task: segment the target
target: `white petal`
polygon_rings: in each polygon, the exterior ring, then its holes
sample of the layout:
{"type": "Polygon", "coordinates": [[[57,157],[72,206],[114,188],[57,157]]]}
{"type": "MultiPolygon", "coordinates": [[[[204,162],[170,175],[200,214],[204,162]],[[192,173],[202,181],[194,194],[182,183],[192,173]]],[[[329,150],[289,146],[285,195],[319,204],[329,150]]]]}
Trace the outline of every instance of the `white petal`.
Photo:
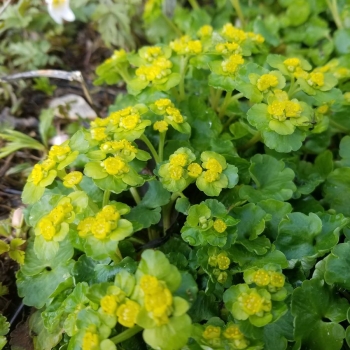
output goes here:
{"type": "Polygon", "coordinates": [[[48,4],[48,11],[50,15],[56,23],[61,24],[62,24],[63,19],[67,21],[73,21],[75,20],[75,16],[69,6],[69,1],[65,1],[62,3],[58,4],[54,4],[52,0],[47,0],[48,4]]]}

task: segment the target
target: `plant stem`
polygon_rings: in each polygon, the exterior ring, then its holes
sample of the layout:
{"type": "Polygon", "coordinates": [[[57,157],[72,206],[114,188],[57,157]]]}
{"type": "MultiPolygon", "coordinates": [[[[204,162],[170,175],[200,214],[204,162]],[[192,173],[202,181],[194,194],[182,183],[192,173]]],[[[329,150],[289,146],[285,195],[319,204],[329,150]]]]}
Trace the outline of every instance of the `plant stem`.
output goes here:
{"type": "Polygon", "coordinates": [[[186,56],[182,56],[180,62],[180,70],[181,80],[179,84],[179,89],[180,101],[184,100],[185,98],[185,78],[188,60],[189,58],[186,56]]]}
{"type": "Polygon", "coordinates": [[[222,90],[220,89],[215,89],[212,87],[210,87],[211,100],[210,98],[210,100],[212,109],[216,111],[217,110],[220,99],[222,92],[222,90]]]}
{"type": "Polygon", "coordinates": [[[167,23],[173,30],[178,36],[182,36],[182,33],[180,29],[174,24],[172,20],[163,13],[162,12],[162,16],[167,23]]]}
{"type": "Polygon", "coordinates": [[[136,187],[130,187],[129,190],[133,198],[137,205],[138,204],[141,202],[141,199],[136,187]]]}
{"type": "Polygon", "coordinates": [[[184,194],[181,192],[177,192],[173,193],[170,200],[168,204],[167,204],[162,208],[163,226],[163,233],[165,237],[165,235],[167,230],[169,229],[170,225],[170,219],[173,205],[177,198],[180,197],[185,198],[184,194]]]}
{"type": "Polygon", "coordinates": [[[117,344],[122,342],[130,338],[136,334],[143,330],[143,328],[139,326],[135,325],[134,327],[128,329],[114,337],[109,339],[115,344],[117,344]]]}
{"type": "Polygon", "coordinates": [[[197,0],[188,0],[188,1],[193,9],[195,10],[200,8],[199,4],[198,6],[197,0]]]}
{"type": "Polygon", "coordinates": [[[163,161],[163,157],[164,147],[166,136],[166,130],[165,132],[161,132],[160,135],[158,151],[159,159],[161,163],[163,161]]]}
{"type": "Polygon", "coordinates": [[[328,6],[332,14],[332,16],[336,25],[338,29],[342,29],[344,27],[341,19],[339,13],[338,9],[337,0],[326,0],[328,6]]]}
{"type": "Polygon", "coordinates": [[[245,20],[240,4],[239,0],[231,0],[231,3],[235,10],[239,18],[241,23],[241,27],[244,28],[245,24],[245,20]]]}
{"type": "Polygon", "coordinates": [[[348,134],[350,133],[350,130],[345,127],[342,125],[329,118],[329,124],[340,131],[340,132],[348,134]]]}
{"type": "Polygon", "coordinates": [[[144,133],[140,138],[147,146],[149,149],[155,161],[158,163],[160,162],[158,154],[154,147],[148,138],[144,133]]]}
{"type": "Polygon", "coordinates": [[[259,132],[257,132],[246,144],[239,148],[240,151],[244,151],[248,149],[261,140],[261,133],[259,132]]]}
{"type": "Polygon", "coordinates": [[[221,106],[220,105],[219,115],[219,119],[222,119],[226,112],[226,110],[230,102],[232,95],[232,91],[227,91],[223,102],[221,106]]]}
{"type": "Polygon", "coordinates": [[[109,190],[105,190],[104,193],[103,197],[103,201],[102,205],[103,207],[107,205],[108,204],[111,192],[109,190]]]}

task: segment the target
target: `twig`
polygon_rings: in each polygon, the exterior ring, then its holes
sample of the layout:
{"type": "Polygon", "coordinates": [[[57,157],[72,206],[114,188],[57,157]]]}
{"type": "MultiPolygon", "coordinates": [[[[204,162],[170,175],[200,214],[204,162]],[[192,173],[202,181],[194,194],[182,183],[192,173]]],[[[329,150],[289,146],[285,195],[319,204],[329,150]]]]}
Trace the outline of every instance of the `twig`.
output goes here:
{"type": "Polygon", "coordinates": [[[84,94],[90,105],[93,106],[93,102],[89,92],[86,86],[85,81],[80,71],[76,71],[70,72],[58,70],[34,70],[31,71],[5,76],[0,77],[0,82],[9,82],[15,80],[26,78],[44,77],[61,79],[71,81],[75,81],[80,83],[84,94]]]}
{"type": "Polygon", "coordinates": [[[0,15],[3,13],[11,2],[11,0],[7,0],[3,6],[2,7],[1,9],[0,7],[0,15]]]}

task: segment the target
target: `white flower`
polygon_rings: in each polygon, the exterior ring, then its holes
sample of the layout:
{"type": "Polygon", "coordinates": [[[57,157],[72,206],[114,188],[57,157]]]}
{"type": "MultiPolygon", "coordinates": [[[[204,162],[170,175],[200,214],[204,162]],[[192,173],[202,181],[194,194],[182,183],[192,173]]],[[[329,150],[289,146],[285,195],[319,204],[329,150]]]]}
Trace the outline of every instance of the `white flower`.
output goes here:
{"type": "Polygon", "coordinates": [[[69,0],[45,0],[48,5],[48,11],[50,15],[56,23],[61,24],[62,24],[63,20],[69,21],[73,21],[75,20],[75,16],[69,6],[69,0]]]}

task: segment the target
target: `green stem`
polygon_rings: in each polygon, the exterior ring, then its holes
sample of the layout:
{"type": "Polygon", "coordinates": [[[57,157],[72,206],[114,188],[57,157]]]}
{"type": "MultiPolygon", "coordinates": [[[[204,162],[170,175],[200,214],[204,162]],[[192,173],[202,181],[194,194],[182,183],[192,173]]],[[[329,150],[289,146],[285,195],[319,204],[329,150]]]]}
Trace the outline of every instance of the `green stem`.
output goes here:
{"type": "Polygon", "coordinates": [[[154,147],[150,141],[147,137],[147,136],[143,134],[140,138],[147,146],[149,149],[154,159],[158,164],[160,161],[158,154],[154,147]]]}
{"type": "Polygon", "coordinates": [[[235,10],[239,18],[241,23],[241,27],[244,28],[245,24],[245,20],[240,4],[239,0],[231,0],[231,3],[235,10]]]}
{"type": "Polygon", "coordinates": [[[169,203],[165,205],[162,209],[163,225],[163,234],[165,235],[170,226],[170,222],[171,214],[174,202],[175,202],[178,197],[186,198],[184,194],[181,192],[176,192],[172,194],[172,195],[169,203]]]}
{"type": "Polygon", "coordinates": [[[218,107],[219,102],[221,97],[222,91],[221,89],[214,89],[212,86],[210,89],[211,99],[210,101],[212,109],[216,111],[218,107]]]}
{"type": "Polygon", "coordinates": [[[139,326],[135,325],[134,327],[128,329],[114,337],[110,339],[114,344],[117,344],[123,342],[143,330],[143,328],[139,326]]]}
{"type": "Polygon", "coordinates": [[[244,151],[248,149],[261,140],[261,133],[259,132],[257,132],[246,144],[239,148],[240,151],[244,151]]]}
{"type": "Polygon", "coordinates": [[[161,132],[160,135],[158,151],[159,159],[161,163],[163,161],[163,157],[164,147],[166,136],[166,130],[165,132],[161,132]]]}
{"type": "Polygon", "coordinates": [[[104,193],[103,197],[103,201],[102,205],[103,207],[107,205],[108,204],[111,192],[109,190],[105,190],[104,193]]]}
{"type": "Polygon", "coordinates": [[[182,56],[180,62],[180,70],[181,80],[179,84],[179,89],[180,101],[184,100],[185,98],[185,78],[188,60],[189,58],[186,56],[182,56]]]}
{"type": "Polygon", "coordinates": [[[219,119],[222,119],[226,112],[226,110],[230,102],[232,95],[232,91],[227,91],[223,102],[221,106],[220,107],[219,115],[219,119]]]}
{"type": "Polygon", "coordinates": [[[171,28],[178,36],[182,36],[182,33],[180,29],[174,24],[172,20],[167,17],[163,12],[162,15],[162,16],[167,23],[171,28]]]}
{"type": "Polygon", "coordinates": [[[342,29],[344,27],[341,19],[339,13],[338,9],[337,0],[326,0],[327,4],[332,14],[332,16],[336,25],[338,29],[342,29]]]}
{"type": "Polygon", "coordinates": [[[138,204],[141,202],[141,199],[136,187],[130,187],[129,190],[133,198],[137,205],[138,204]]]}
{"type": "Polygon", "coordinates": [[[198,6],[197,0],[188,0],[188,1],[193,9],[195,10],[200,8],[199,4],[198,6]]]}
{"type": "Polygon", "coordinates": [[[329,121],[330,125],[344,133],[349,134],[350,132],[350,130],[346,128],[342,125],[338,123],[331,119],[329,119],[329,121]]]}

